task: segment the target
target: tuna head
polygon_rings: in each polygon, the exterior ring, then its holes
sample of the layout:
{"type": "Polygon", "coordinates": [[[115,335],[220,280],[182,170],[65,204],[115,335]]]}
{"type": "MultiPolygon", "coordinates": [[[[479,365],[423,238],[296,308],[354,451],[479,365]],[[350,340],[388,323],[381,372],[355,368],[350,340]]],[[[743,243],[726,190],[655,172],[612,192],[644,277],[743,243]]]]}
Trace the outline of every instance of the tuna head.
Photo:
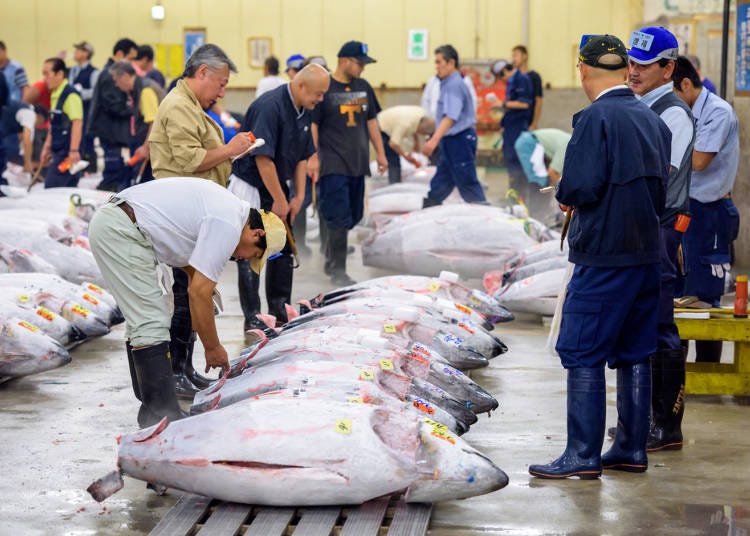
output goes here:
{"type": "Polygon", "coordinates": [[[65,348],[58,342],[40,331],[39,327],[17,318],[9,318],[4,320],[0,319],[0,376],[18,377],[50,370],[70,363],[71,357],[65,348]]]}
{"type": "Polygon", "coordinates": [[[452,433],[443,425],[429,419],[423,419],[420,425],[420,436],[421,446],[417,456],[420,469],[420,477],[411,484],[407,490],[406,497],[407,502],[431,502],[472,497],[501,489],[508,484],[508,476],[490,460],[463,440],[452,433]]]}
{"type": "Polygon", "coordinates": [[[458,369],[464,370],[468,370],[485,367],[489,364],[488,359],[479,351],[471,346],[463,337],[454,335],[446,330],[441,330],[436,333],[430,342],[430,346],[433,348],[453,366],[458,369]]]}
{"type": "Polygon", "coordinates": [[[472,289],[468,302],[469,306],[485,316],[487,320],[493,323],[500,323],[512,321],[515,318],[513,313],[499,303],[496,299],[482,291],[472,289]]]}

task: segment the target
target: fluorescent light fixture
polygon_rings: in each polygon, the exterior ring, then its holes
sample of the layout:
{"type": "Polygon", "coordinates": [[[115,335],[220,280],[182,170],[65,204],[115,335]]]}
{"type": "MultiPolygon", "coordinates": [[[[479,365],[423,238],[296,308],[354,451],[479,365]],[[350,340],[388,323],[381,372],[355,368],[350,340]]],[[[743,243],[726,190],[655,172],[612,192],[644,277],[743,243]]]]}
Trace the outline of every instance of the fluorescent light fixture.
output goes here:
{"type": "Polygon", "coordinates": [[[164,20],[165,16],[165,10],[164,6],[158,4],[151,7],[151,16],[153,20],[164,20]]]}

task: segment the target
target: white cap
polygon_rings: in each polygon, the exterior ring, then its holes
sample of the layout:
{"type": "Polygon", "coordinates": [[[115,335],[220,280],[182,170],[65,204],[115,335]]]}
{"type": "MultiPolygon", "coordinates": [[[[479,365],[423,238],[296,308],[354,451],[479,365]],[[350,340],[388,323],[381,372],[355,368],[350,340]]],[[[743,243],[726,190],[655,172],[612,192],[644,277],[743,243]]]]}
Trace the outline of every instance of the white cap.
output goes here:
{"type": "Polygon", "coordinates": [[[409,306],[401,306],[395,308],[392,314],[393,318],[400,320],[411,322],[415,322],[419,317],[419,312],[416,308],[409,306]]]}
{"type": "Polygon", "coordinates": [[[459,276],[457,273],[449,271],[441,271],[438,277],[441,280],[449,282],[454,283],[458,282],[459,278],[459,276]]]}
{"type": "Polygon", "coordinates": [[[386,348],[389,343],[388,339],[378,336],[366,336],[359,339],[358,343],[364,347],[373,348],[386,348]]]}
{"type": "Polygon", "coordinates": [[[423,295],[414,293],[410,301],[414,306],[427,307],[432,305],[434,303],[430,297],[423,295]]]}

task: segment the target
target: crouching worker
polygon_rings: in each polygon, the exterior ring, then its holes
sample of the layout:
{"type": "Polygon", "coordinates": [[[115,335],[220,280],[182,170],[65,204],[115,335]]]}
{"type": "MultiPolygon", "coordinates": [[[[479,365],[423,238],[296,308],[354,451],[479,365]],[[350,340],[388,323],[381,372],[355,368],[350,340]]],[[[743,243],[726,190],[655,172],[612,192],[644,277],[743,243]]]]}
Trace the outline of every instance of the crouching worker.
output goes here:
{"type": "Polygon", "coordinates": [[[286,228],[276,215],[254,209],[219,185],[204,179],[178,177],[144,183],[124,190],[111,198],[96,214],[90,223],[89,236],[92,251],[109,289],[113,294],[126,319],[126,347],[134,393],[142,403],[137,417],[140,427],[152,426],[164,416],[174,421],[185,416],[178,405],[170,354],[171,282],[161,280],[169,271],[160,269],[162,264],[183,269],[188,274],[191,321],[205,349],[206,373],[212,367],[229,368],[228,356],[217,335],[212,297],[220,274],[230,258],[249,261],[252,269],[259,274],[268,257],[282,250],[286,242],[286,228]]]}

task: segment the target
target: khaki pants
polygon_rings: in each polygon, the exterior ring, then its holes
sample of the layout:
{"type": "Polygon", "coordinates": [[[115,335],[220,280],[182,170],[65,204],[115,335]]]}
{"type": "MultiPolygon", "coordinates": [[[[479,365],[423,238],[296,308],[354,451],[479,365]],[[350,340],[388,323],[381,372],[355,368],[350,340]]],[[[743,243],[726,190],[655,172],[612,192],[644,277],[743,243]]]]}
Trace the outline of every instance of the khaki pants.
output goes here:
{"type": "Polygon", "coordinates": [[[126,336],[134,348],[148,346],[171,340],[169,332],[172,313],[172,298],[170,281],[164,281],[166,270],[157,262],[150,238],[113,201],[104,205],[96,212],[89,225],[89,238],[91,250],[107,284],[107,288],[114,296],[126,320],[126,336]]]}

